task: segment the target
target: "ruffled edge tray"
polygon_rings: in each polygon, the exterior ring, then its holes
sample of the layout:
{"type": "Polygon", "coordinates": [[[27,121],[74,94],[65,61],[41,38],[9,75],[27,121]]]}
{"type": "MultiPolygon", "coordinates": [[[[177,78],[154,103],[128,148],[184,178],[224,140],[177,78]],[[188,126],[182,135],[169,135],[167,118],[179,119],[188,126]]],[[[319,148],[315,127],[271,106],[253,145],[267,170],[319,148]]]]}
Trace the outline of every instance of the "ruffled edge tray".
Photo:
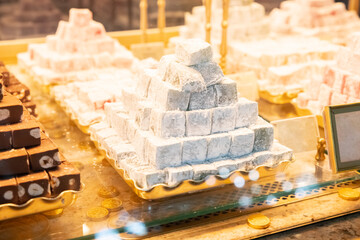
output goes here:
{"type": "Polygon", "coordinates": [[[304,116],[315,115],[317,119],[318,125],[319,127],[324,128],[324,121],[322,116],[320,115],[313,114],[310,109],[306,108],[303,108],[299,107],[296,101],[296,99],[293,99],[291,102],[295,109],[297,115],[302,116],[304,116]]]}
{"type": "MultiPolygon", "coordinates": [[[[116,161],[108,155],[106,150],[100,147],[99,143],[91,138],[99,152],[104,155],[110,164],[117,172],[134,192],[141,198],[147,200],[154,200],[166,198],[191,193],[208,190],[214,188],[223,186],[234,183],[234,179],[238,176],[243,177],[247,182],[249,179],[249,172],[236,170],[232,172],[225,179],[219,175],[210,175],[201,181],[187,180],[183,181],[177,185],[173,186],[169,186],[165,184],[157,184],[149,189],[139,187],[133,179],[129,177],[125,170],[116,166],[116,161]],[[211,182],[211,186],[206,182],[210,177],[214,177],[214,181],[211,182]]],[[[294,157],[290,160],[285,160],[280,162],[276,165],[271,167],[269,166],[259,166],[254,169],[258,172],[260,177],[259,179],[267,177],[274,176],[278,173],[285,171],[289,164],[295,161],[294,157]]]]}
{"type": "Polygon", "coordinates": [[[271,103],[278,104],[284,104],[291,103],[292,100],[295,99],[302,90],[292,91],[286,91],[279,94],[275,94],[275,95],[268,90],[260,90],[259,88],[259,97],[271,103]]]}
{"type": "Polygon", "coordinates": [[[45,212],[61,208],[67,207],[75,202],[77,198],[77,194],[83,191],[84,185],[82,182],[80,191],[68,190],[64,191],[55,197],[43,197],[33,198],[23,204],[19,205],[11,203],[1,204],[0,207],[0,221],[7,220],[14,218],[21,217],[33,214],[45,212]]]}

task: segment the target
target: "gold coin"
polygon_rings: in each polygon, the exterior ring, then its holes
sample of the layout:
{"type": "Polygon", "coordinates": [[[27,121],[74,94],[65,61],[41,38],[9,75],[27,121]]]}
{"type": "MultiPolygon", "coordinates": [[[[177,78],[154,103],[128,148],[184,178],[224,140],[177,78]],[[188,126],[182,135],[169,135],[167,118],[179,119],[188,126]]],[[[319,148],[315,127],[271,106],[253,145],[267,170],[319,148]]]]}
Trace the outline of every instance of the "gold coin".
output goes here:
{"type": "Polygon", "coordinates": [[[257,213],[257,214],[250,215],[247,220],[248,223],[250,227],[257,229],[265,229],[269,227],[270,225],[270,219],[264,215],[262,214],[257,213]]]}
{"type": "Polygon", "coordinates": [[[338,191],[339,197],[341,197],[343,199],[353,201],[358,200],[360,197],[360,192],[357,190],[350,188],[342,188],[338,191]]]}
{"type": "Polygon", "coordinates": [[[99,189],[98,194],[100,197],[107,198],[112,198],[118,196],[119,194],[118,190],[113,186],[104,186],[99,189]]]}
{"type": "Polygon", "coordinates": [[[101,205],[103,205],[101,206],[107,209],[111,212],[119,211],[122,207],[122,201],[118,200],[120,199],[113,198],[110,198],[103,200],[101,205]]]}
{"type": "Polygon", "coordinates": [[[57,209],[49,211],[43,213],[46,217],[50,218],[54,218],[59,217],[63,214],[63,208],[58,208],[60,209],[57,209]]]}
{"type": "Polygon", "coordinates": [[[90,220],[95,221],[101,221],[105,219],[106,219],[109,214],[109,212],[106,208],[102,207],[93,207],[87,211],[87,216],[90,220]]]}

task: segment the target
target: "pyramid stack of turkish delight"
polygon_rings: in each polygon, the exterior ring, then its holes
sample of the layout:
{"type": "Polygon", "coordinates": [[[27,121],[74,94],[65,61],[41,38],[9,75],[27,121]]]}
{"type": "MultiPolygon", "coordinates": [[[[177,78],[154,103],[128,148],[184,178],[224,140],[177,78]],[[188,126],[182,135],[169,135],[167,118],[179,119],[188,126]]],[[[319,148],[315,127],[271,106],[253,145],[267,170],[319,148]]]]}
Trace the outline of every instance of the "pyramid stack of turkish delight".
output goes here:
{"type": "MultiPolygon", "coordinates": [[[[265,15],[265,9],[261,4],[247,0],[231,0],[229,8],[228,31],[228,42],[237,41],[247,41],[260,39],[267,36],[270,30],[269,23],[265,15]]],[[[180,29],[180,37],[187,38],[198,38],[205,39],[205,27],[206,23],[205,6],[198,6],[193,8],[192,13],[185,13],[185,26],[180,29]]],[[[218,1],[213,1],[212,12],[211,25],[212,43],[220,43],[222,29],[221,24],[223,16],[222,11],[222,1],[216,0],[218,1]]]]}
{"type": "Polygon", "coordinates": [[[66,162],[64,158],[59,152],[57,147],[49,138],[41,128],[39,123],[35,120],[16,97],[5,91],[0,95],[4,97],[0,101],[0,204],[8,203],[23,204],[32,198],[41,197],[53,197],[58,195],[65,190],[80,190],[80,172],[68,162],[66,162]]]}
{"type": "Polygon", "coordinates": [[[58,21],[61,20],[62,14],[55,6],[51,0],[39,0],[35,1],[29,0],[20,0],[15,6],[12,12],[0,18],[0,39],[14,39],[22,37],[31,37],[38,36],[46,34],[55,33],[58,21]]]}
{"type": "Polygon", "coordinates": [[[333,0],[289,0],[281,2],[280,9],[274,9],[270,14],[270,19],[272,31],[280,33],[294,33],[309,36],[316,36],[326,38],[333,38],[337,41],[344,43],[350,33],[360,30],[360,22],[359,18],[355,12],[347,11],[344,3],[340,2],[336,2],[333,0]]]}
{"type": "Polygon", "coordinates": [[[69,22],[64,21],[60,21],[55,35],[50,35],[46,37],[46,43],[42,44],[30,44],[26,53],[22,53],[18,55],[18,59],[19,65],[30,71],[42,84],[58,84],[75,81],[82,81],[93,80],[97,75],[113,73],[119,68],[130,68],[133,62],[134,58],[131,53],[124,47],[120,45],[117,41],[106,35],[104,27],[101,23],[92,20],[92,12],[87,9],[70,9],[69,22]]]}
{"type": "Polygon", "coordinates": [[[229,60],[233,67],[230,72],[234,72],[255,71],[259,80],[259,86],[260,90],[267,90],[276,95],[287,91],[303,89],[311,79],[321,79],[325,68],[330,65],[334,64],[333,60],[339,46],[316,38],[300,37],[283,37],[271,39],[270,38],[258,41],[239,43],[230,43],[229,60]]]}
{"type": "Polygon", "coordinates": [[[284,160],[290,160],[293,151],[284,146],[274,142],[273,133],[273,126],[258,116],[258,108],[257,103],[237,96],[236,82],[224,76],[222,70],[213,59],[213,53],[210,45],[202,40],[198,39],[188,39],[177,44],[175,54],[162,57],[158,69],[143,69],[138,76],[137,86],[132,88],[125,88],[122,93],[123,98],[121,102],[105,104],[106,120],[91,126],[89,130],[93,139],[106,150],[109,156],[116,161],[117,167],[125,170],[126,174],[134,180],[138,186],[144,189],[149,189],[158,184],[164,184],[168,186],[175,186],[185,180],[202,181],[211,175],[219,175],[224,178],[228,177],[235,170],[249,171],[261,165],[273,166],[284,160]]]}
{"type": "Polygon", "coordinates": [[[309,84],[308,91],[300,94],[297,99],[298,106],[302,108],[308,108],[315,114],[320,114],[324,106],[360,102],[360,33],[355,33],[351,36],[351,40],[347,47],[342,47],[336,55],[336,65],[327,68],[321,81],[314,81],[309,84]]]}

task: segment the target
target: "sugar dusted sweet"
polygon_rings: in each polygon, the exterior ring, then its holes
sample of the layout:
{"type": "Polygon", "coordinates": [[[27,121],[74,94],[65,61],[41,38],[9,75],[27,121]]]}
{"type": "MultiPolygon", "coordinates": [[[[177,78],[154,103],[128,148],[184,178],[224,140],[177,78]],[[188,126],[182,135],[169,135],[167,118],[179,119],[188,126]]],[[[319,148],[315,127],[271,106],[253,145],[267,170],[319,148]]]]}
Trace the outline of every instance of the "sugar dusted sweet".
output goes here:
{"type": "Polygon", "coordinates": [[[154,133],[156,136],[164,138],[177,137],[184,137],[185,135],[185,112],[181,111],[163,111],[154,109],[151,113],[150,128],[154,133]]]}
{"type": "Polygon", "coordinates": [[[73,8],[71,9],[70,10],[69,17],[69,21],[77,26],[84,26],[89,24],[92,19],[92,12],[87,9],[77,9],[73,8]]]}
{"type": "Polygon", "coordinates": [[[234,131],[230,132],[231,138],[231,145],[229,150],[230,156],[235,157],[239,157],[250,153],[253,152],[254,146],[254,142],[255,136],[254,131],[251,130],[246,128],[241,128],[234,131]]]}
{"type": "Polygon", "coordinates": [[[263,151],[261,152],[257,152],[253,154],[254,159],[253,160],[255,166],[268,165],[272,165],[273,163],[274,158],[273,154],[269,151],[263,151]]]}
{"type": "Polygon", "coordinates": [[[196,110],[192,111],[187,111],[186,114],[186,136],[198,136],[209,135],[211,132],[212,120],[211,111],[209,110],[196,110]]]}
{"type": "Polygon", "coordinates": [[[214,164],[198,164],[196,165],[192,165],[193,171],[194,171],[193,180],[196,181],[201,181],[205,180],[208,176],[215,175],[216,175],[218,171],[214,164]]]}
{"type": "Polygon", "coordinates": [[[226,78],[214,86],[216,92],[216,96],[217,106],[227,106],[236,103],[238,99],[237,97],[237,93],[236,82],[230,79],[226,78]]]}
{"type": "Polygon", "coordinates": [[[223,71],[221,69],[217,63],[212,61],[210,62],[206,62],[191,66],[193,69],[200,73],[203,78],[205,82],[206,86],[210,86],[218,83],[221,82],[224,77],[223,71]]]}
{"type": "Polygon", "coordinates": [[[236,107],[232,106],[227,106],[229,107],[218,107],[213,109],[212,112],[212,133],[225,132],[229,131],[234,130],[235,126],[236,116],[236,107]]]}
{"type": "Polygon", "coordinates": [[[225,179],[226,178],[234,171],[237,169],[237,163],[233,160],[229,159],[231,160],[223,160],[215,162],[213,164],[217,170],[217,175],[221,176],[220,177],[225,179]]]}
{"type": "Polygon", "coordinates": [[[190,137],[192,138],[187,138],[183,141],[182,148],[182,163],[190,163],[188,164],[202,163],[205,161],[207,153],[207,142],[206,138],[202,137],[190,137]]]}
{"type": "Polygon", "coordinates": [[[166,183],[170,186],[175,186],[182,182],[183,181],[192,179],[194,174],[193,169],[190,165],[183,165],[185,166],[177,167],[165,168],[166,178],[166,183]]]}
{"type": "Polygon", "coordinates": [[[235,162],[238,170],[243,171],[251,171],[256,165],[254,163],[254,158],[253,154],[248,154],[250,155],[246,155],[239,158],[235,158],[235,162]]]}
{"type": "Polygon", "coordinates": [[[240,98],[236,104],[237,108],[236,123],[236,128],[246,127],[256,123],[258,116],[258,106],[256,102],[250,101],[244,98],[240,98]]]}
{"type": "Polygon", "coordinates": [[[278,143],[274,143],[271,149],[271,151],[273,155],[274,164],[276,164],[282,161],[291,160],[292,160],[293,156],[293,151],[289,148],[285,146],[278,143]]]}
{"type": "Polygon", "coordinates": [[[153,187],[154,185],[164,183],[166,178],[165,171],[146,166],[142,167],[139,167],[130,172],[130,177],[135,180],[136,184],[141,188],[145,189],[149,189],[153,187]]]}
{"type": "Polygon", "coordinates": [[[148,102],[139,102],[137,112],[136,110],[135,117],[135,121],[141,130],[149,130],[151,117],[152,108],[148,102]]]}
{"type": "Polygon", "coordinates": [[[207,159],[218,159],[222,157],[228,156],[231,143],[231,135],[228,133],[221,133],[219,134],[213,134],[207,137],[208,144],[207,159]]]}
{"type": "Polygon", "coordinates": [[[254,151],[256,152],[269,150],[272,145],[274,137],[274,130],[272,125],[260,117],[258,117],[258,119],[255,125],[250,126],[249,128],[254,131],[255,135],[254,146],[254,151]]]}
{"type": "Polygon", "coordinates": [[[213,86],[209,86],[211,87],[207,87],[206,90],[199,92],[195,92],[191,93],[189,101],[189,105],[188,109],[190,110],[207,109],[213,108],[217,106],[216,103],[216,92],[213,86]]]}
{"type": "Polygon", "coordinates": [[[199,39],[190,39],[178,43],[176,46],[175,53],[178,60],[183,63],[189,66],[205,62],[211,61],[212,59],[212,52],[211,45],[204,41],[199,39]]]}

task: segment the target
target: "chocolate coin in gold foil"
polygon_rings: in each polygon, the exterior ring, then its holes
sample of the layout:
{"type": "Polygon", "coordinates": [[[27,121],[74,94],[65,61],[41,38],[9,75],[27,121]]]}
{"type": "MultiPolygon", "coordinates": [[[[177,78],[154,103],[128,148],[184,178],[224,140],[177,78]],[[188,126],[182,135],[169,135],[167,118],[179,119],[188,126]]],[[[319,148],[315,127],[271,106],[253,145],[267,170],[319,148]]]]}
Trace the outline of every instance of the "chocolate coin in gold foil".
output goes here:
{"type": "Polygon", "coordinates": [[[114,198],[110,198],[103,200],[101,206],[109,210],[110,212],[114,212],[119,211],[122,207],[122,201],[118,199],[114,198]]]}
{"type": "Polygon", "coordinates": [[[104,220],[108,217],[109,213],[109,212],[106,208],[102,207],[93,207],[87,211],[87,217],[92,221],[100,221],[104,220]]]}
{"type": "Polygon", "coordinates": [[[259,213],[257,213],[249,216],[247,221],[249,226],[256,229],[265,229],[269,227],[270,225],[270,219],[264,215],[259,213]]]}
{"type": "Polygon", "coordinates": [[[51,218],[55,218],[60,217],[63,213],[63,208],[58,208],[60,209],[57,209],[49,211],[43,213],[46,217],[51,218]]]}
{"type": "Polygon", "coordinates": [[[360,192],[357,190],[350,188],[342,188],[338,191],[339,197],[340,197],[345,200],[355,201],[359,199],[360,197],[360,192]]]}
{"type": "Polygon", "coordinates": [[[112,198],[118,196],[119,194],[118,190],[113,186],[103,186],[105,187],[101,187],[98,191],[98,195],[101,197],[106,198],[112,198]]]}

